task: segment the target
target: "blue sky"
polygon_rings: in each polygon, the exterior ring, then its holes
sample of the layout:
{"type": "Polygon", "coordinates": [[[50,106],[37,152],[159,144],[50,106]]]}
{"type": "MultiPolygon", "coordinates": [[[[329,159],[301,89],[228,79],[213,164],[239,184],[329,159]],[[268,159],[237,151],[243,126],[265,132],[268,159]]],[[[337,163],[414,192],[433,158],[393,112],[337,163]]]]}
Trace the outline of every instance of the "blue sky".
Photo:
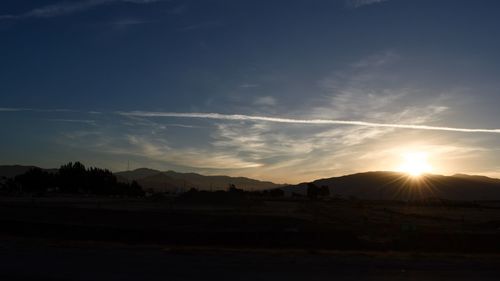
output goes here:
{"type": "Polygon", "coordinates": [[[0,141],[0,164],[30,164],[54,168],[65,162],[79,160],[87,164],[118,170],[141,167],[244,176],[289,183],[370,170],[394,170],[407,152],[425,152],[436,174],[469,173],[500,177],[500,141],[498,107],[500,103],[500,22],[498,1],[354,0],[279,1],[237,0],[115,0],[33,1],[5,0],[0,3],[0,124],[3,132],[0,141]]]}

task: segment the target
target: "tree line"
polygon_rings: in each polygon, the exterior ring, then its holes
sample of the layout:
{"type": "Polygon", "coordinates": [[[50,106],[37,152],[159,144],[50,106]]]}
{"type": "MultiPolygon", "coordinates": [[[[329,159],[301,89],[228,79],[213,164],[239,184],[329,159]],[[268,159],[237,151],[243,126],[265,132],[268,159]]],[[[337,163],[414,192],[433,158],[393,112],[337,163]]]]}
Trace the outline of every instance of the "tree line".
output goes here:
{"type": "Polygon", "coordinates": [[[117,178],[110,170],[93,167],[86,168],[81,162],[70,163],[63,165],[55,172],[51,172],[38,168],[32,168],[25,173],[6,180],[0,187],[4,193],[32,193],[41,194],[50,193],[73,194],[104,195],[135,196],[143,196],[144,192],[141,186],[135,181],[128,183],[119,182],[117,178]]]}

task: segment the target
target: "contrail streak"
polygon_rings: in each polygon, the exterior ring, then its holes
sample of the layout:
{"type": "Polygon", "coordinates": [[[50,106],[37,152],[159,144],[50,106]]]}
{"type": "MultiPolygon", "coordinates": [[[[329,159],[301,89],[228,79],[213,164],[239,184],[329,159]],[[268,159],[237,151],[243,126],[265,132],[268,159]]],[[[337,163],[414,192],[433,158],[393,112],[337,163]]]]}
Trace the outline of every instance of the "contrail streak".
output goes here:
{"type": "Polygon", "coordinates": [[[119,112],[119,114],[127,116],[146,117],[164,117],[187,118],[216,119],[216,120],[257,121],[262,121],[279,123],[300,124],[325,125],[348,125],[372,127],[383,127],[409,129],[426,130],[447,131],[473,133],[475,132],[484,133],[500,133],[500,129],[468,128],[446,127],[437,126],[417,125],[405,124],[383,123],[367,122],[363,121],[347,120],[317,119],[297,119],[273,117],[247,115],[235,114],[203,113],[186,113],[164,112],[155,112],[134,111],[130,112],[119,112]]]}

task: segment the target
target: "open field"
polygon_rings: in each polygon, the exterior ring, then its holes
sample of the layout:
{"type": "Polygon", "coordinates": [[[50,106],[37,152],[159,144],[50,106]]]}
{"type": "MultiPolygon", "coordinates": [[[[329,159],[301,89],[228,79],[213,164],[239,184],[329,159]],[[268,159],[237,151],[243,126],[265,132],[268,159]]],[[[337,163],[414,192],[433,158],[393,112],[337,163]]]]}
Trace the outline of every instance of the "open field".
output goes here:
{"type": "Polygon", "coordinates": [[[143,199],[93,198],[3,198],[0,203],[0,280],[239,280],[326,280],[472,280],[480,276],[482,280],[497,280],[500,275],[500,231],[498,227],[500,212],[496,202],[477,202],[473,204],[429,205],[375,201],[317,201],[281,199],[249,202],[238,206],[231,205],[189,204],[171,198],[155,201],[143,199]]]}
{"type": "Polygon", "coordinates": [[[125,243],[197,246],[226,246],[240,248],[250,247],[265,248],[355,250],[384,251],[411,251],[500,253],[500,211],[495,202],[476,202],[472,204],[439,204],[427,205],[398,202],[366,201],[341,201],[271,200],[250,202],[241,206],[187,204],[171,199],[153,202],[143,199],[61,198],[1,198],[0,205],[1,234],[67,240],[121,242],[125,243]]]}

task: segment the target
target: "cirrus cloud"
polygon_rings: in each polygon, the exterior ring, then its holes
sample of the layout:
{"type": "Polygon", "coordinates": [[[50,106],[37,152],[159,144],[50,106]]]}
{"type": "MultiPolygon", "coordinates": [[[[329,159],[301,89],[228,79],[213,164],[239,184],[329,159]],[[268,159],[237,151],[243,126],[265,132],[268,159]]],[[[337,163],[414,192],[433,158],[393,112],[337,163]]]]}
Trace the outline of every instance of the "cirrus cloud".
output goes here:
{"type": "Polygon", "coordinates": [[[465,128],[455,127],[422,125],[390,123],[381,123],[353,120],[316,119],[301,119],[261,116],[237,114],[204,113],[187,113],[165,112],[155,112],[133,111],[131,112],[120,112],[119,114],[126,116],[147,117],[163,117],[186,118],[200,118],[222,120],[245,121],[259,121],[279,123],[318,125],[349,125],[371,127],[381,127],[401,129],[430,130],[459,132],[470,133],[500,133],[500,129],[474,128],[465,128]]]}
{"type": "Polygon", "coordinates": [[[34,18],[49,18],[71,14],[86,11],[90,9],[109,4],[122,2],[122,3],[145,4],[159,2],[162,0],[87,0],[85,1],[62,2],[37,8],[28,11],[24,13],[16,14],[6,14],[0,15],[0,20],[16,20],[34,18]]]}

